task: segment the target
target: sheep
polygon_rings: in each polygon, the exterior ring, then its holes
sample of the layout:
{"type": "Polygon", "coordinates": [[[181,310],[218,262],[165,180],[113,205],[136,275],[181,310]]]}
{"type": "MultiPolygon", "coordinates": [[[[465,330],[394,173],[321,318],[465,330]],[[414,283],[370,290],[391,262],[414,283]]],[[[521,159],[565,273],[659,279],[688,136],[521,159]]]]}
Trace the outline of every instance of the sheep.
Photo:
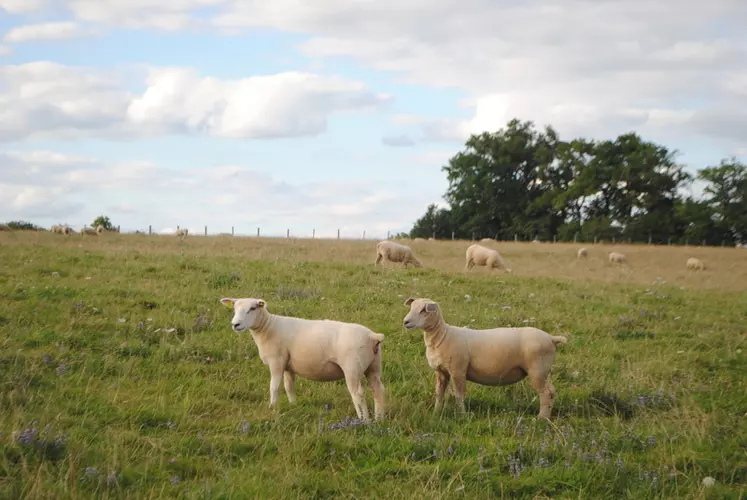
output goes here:
{"type": "Polygon", "coordinates": [[[413,242],[421,243],[427,241],[423,238],[419,237],[413,239],[413,242]]]}
{"type": "Polygon", "coordinates": [[[175,235],[182,238],[188,235],[188,229],[186,228],[180,228],[182,229],[178,229],[175,233],[175,235]]]}
{"type": "Polygon", "coordinates": [[[409,246],[386,240],[383,240],[376,244],[377,257],[374,264],[377,265],[384,259],[393,262],[402,262],[406,268],[408,264],[412,264],[416,267],[423,267],[422,262],[417,258],[412,250],[409,246]]]}
{"type": "Polygon", "coordinates": [[[12,230],[10,226],[8,224],[4,223],[0,223],[0,231],[10,231],[12,230]]]}
{"type": "Polygon", "coordinates": [[[81,236],[87,235],[98,236],[99,234],[94,228],[83,226],[80,231],[81,236]]]}
{"type": "Polygon", "coordinates": [[[686,263],[686,268],[689,270],[705,270],[705,264],[699,259],[695,257],[689,257],[686,263]]]}
{"type": "Polygon", "coordinates": [[[501,268],[507,273],[512,273],[512,270],[506,266],[501,256],[497,250],[490,249],[478,244],[473,244],[466,249],[466,269],[467,271],[471,270],[474,265],[486,266],[490,269],[497,268],[501,268]]]}
{"type": "Polygon", "coordinates": [[[486,237],[487,238],[483,238],[479,241],[482,243],[493,243],[496,241],[492,238],[486,237]]]}
{"type": "Polygon", "coordinates": [[[99,234],[103,233],[105,229],[103,225],[99,224],[95,229],[96,233],[99,234]]]}
{"type": "Polygon", "coordinates": [[[587,248],[583,247],[579,249],[577,253],[577,259],[585,259],[588,257],[588,253],[587,248]]]}
{"type": "Polygon", "coordinates": [[[467,381],[489,386],[502,386],[514,384],[527,377],[540,398],[539,418],[549,420],[556,396],[556,391],[550,379],[550,375],[556,354],[556,346],[568,342],[565,336],[554,336],[533,327],[498,328],[479,330],[452,326],[445,322],[438,303],[426,298],[411,298],[403,303],[411,309],[402,321],[406,330],[423,329],[427,361],[435,376],[435,411],[442,410],[444,394],[451,378],[459,410],[466,412],[464,401],[467,381]]]}
{"type": "Polygon", "coordinates": [[[627,259],[626,255],[621,253],[615,252],[610,252],[608,258],[610,263],[627,263],[627,259]]]}
{"type": "Polygon", "coordinates": [[[64,224],[61,229],[62,233],[63,234],[69,236],[75,233],[74,229],[69,226],[70,225],[64,224]]]}
{"type": "Polygon", "coordinates": [[[225,306],[233,309],[234,313],[231,323],[233,331],[239,333],[248,329],[258,349],[261,360],[270,369],[270,408],[276,405],[281,378],[290,404],[296,403],[294,384],[296,374],[307,379],[317,381],[336,381],[344,378],[353,401],[358,418],[368,422],[369,414],[361,379],[364,374],[370,383],[374,397],[376,421],[384,417],[385,405],[385,388],[381,381],[382,367],[382,353],[381,344],[386,336],[374,332],[363,325],[329,320],[314,320],[277,315],[269,312],[264,300],[256,298],[223,298],[219,301],[225,306]]]}

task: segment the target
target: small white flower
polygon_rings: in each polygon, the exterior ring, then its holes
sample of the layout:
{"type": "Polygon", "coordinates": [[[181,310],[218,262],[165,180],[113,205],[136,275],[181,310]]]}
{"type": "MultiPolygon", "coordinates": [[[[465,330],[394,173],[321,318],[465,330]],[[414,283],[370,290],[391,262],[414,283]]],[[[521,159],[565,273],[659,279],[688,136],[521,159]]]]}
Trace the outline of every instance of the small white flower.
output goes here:
{"type": "Polygon", "coordinates": [[[576,370],[571,373],[571,377],[574,379],[577,379],[579,376],[579,372],[576,370]]]}
{"type": "Polygon", "coordinates": [[[465,300],[465,301],[469,302],[471,300],[471,296],[470,295],[466,295],[464,296],[465,300]]]}
{"type": "Polygon", "coordinates": [[[119,318],[118,321],[120,323],[125,323],[126,321],[126,319],[124,318],[119,318]]]}
{"type": "Polygon", "coordinates": [[[714,485],[716,481],[715,480],[713,477],[708,476],[704,478],[703,478],[702,482],[703,486],[708,487],[710,487],[714,485]]]}

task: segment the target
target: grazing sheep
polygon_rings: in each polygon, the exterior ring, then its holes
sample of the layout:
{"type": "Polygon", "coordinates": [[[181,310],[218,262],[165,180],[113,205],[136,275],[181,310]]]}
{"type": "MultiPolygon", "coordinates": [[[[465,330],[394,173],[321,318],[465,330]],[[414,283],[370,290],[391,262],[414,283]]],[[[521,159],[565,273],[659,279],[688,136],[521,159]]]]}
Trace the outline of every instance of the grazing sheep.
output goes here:
{"type": "Polygon", "coordinates": [[[478,244],[473,244],[466,249],[466,270],[469,271],[474,266],[486,266],[490,269],[497,268],[502,269],[507,273],[512,273],[512,270],[506,266],[501,256],[498,251],[484,247],[478,244]]]}
{"type": "Polygon", "coordinates": [[[615,252],[610,252],[608,258],[610,263],[627,263],[627,259],[626,255],[621,253],[615,252]]]}
{"type": "Polygon", "coordinates": [[[11,227],[8,224],[4,223],[0,223],[0,231],[11,231],[11,227]]]}
{"type": "Polygon", "coordinates": [[[540,395],[539,417],[549,420],[556,396],[556,391],[550,380],[550,375],[556,354],[556,345],[566,343],[567,339],[562,336],[554,336],[533,327],[499,328],[476,330],[449,325],[444,320],[438,303],[426,298],[409,298],[403,303],[411,309],[402,322],[407,330],[423,329],[427,362],[435,374],[435,411],[443,408],[443,398],[450,379],[453,383],[453,388],[460,411],[465,412],[464,401],[467,381],[490,386],[503,386],[516,383],[528,376],[533,389],[540,395]]]}
{"type": "Polygon", "coordinates": [[[329,320],[314,320],[276,315],[267,311],[265,300],[253,298],[224,298],[219,301],[225,306],[234,310],[234,315],[231,321],[232,329],[238,333],[248,329],[257,346],[261,360],[269,367],[271,377],[270,386],[270,407],[276,405],[281,378],[290,403],[294,403],[296,399],[294,384],[296,374],[307,379],[317,381],[336,381],[344,378],[353,401],[358,418],[369,421],[369,414],[361,379],[364,374],[370,383],[374,397],[376,421],[384,416],[385,404],[385,389],[381,381],[382,365],[381,343],[386,336],[374,332],[362,325],[329,320]]]}
{"type": "Polygon", "coordinates": [[[422,262],[417,258],[412,250],[409,246],[404,245],[391,241],[386,240],[378,242],[376,247],[377,255],[375,265],[377,265],[384,259],[393,262],[402,262],[406,268],[408,264],[412,264],[416,267],[423,267],[422,262]]]}
{"type": "Polygon", "coordinates": [[[75,230],[68,225],[66,224],[62,226],[61,231],[62,229],[62,234],[70,236],[71,235],[75,233],[75,230]]]}
{"type": "Polygon", "coordinates": [[[586,248],[584,247],[583,247],[579,249],[577,253],[577,259],[586,259],[588,256],[588,252],[586,248]]]}
{"type": "Polygon", "coordinates": [[[705,270],[705,264],[699,259],[695,257],[689,257],[686,263],[686,268],[689,270],[705,270]]]}
{"type": "Polygon", "coordinates": [[[188,235],[188,229],[186,228],[180,228],[182,229],[178,229],[175,233],[175,235],[182,238],[188,235]]]}
{"type": "Polygon", "coordinates": [[[485,243],[495,243],[495,240],[492,238],[485,237],[487,238],[481,238],[480,242],[485,243]]]}
{"type": "Polygon", "coordinates": [[[87,235],[98,236],[99,234],[95,229],[91,227],[83,226],[80,231],[81,236],[87,235]]]}
{"type": "Polygon", "coordinates": [[[99,224],[95,229],[96,233],[99,234],[103,233],[105,229],[103,225],[99,224]]]}
{"type": "Polygon", "coordinates": [[[413,239],[413,242],[418,242],[418,243],[427,241],[423,238],[419,237],[413,239]]]}

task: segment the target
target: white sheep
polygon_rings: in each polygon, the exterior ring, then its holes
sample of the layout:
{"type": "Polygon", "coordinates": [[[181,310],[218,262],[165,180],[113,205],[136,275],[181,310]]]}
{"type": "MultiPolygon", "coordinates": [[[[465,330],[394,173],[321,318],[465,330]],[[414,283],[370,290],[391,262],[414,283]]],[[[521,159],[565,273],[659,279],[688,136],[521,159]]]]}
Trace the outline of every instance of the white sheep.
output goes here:
{"type": "Polygon", "coordinates": [[[492,238],[486,237],[481,239],[480,242],[485,243],[495,243],[495,240],[492,238]]]}
{"type": "Polygon", "coordinates": [[[188,229],[186,228],[179,228],[175,233],[175,235],[182,238],[188,235],[188,229]]]}
{"type": "Polygon", "coordinates": [[[8,224],[4,223],[0,223],[0,231],[11,231],[11,227],[8,224]]]}
{"type": "Polygon", "coordinates": [[[103,225],[99,224],[95,229],[96,233],[99,234],[103,233],[105,229],[103,225]]]}
{"type": "Polygon", "coordinates": [[[686,263],[686,268],[689,270],[705,270],[705,264],[699,259],[695,257],[689,257],[686,263]]]}
{"type": "Polygon", "coordinates": [[[423,238],[419,237],[418,237],[413,239],[413,242],[422,243],[428,241],[423,238]]]}
{"type": "Polygon", "coordinates": [[[585,259],[588,257],[588,253],[587,248],[583,247],[579,249],[577,253],[577,259],[585,259]]]}
{"type": "Polygon", "coordinates": [[[473,266],[486,266],[490,269],[497,268],[502,269],[507,273],[512,273],[511,269],[507,267],[501,256],[497,250],[487,248],[478,244],[471,244],[466,251],[466,269],[467,271],[471,270],[473,266]]]}
{"type": "Polygon", "coordinates": [[[411,309],[402,321],[406,330],[423,329],[427,362],[435,374],[435,411],[443,408],[443,400],[450,378],[460,411],[465,412],[464,401],[467,381],[489,386],[503,386],[513,384],[527,377],[540,398],[539,417],[549,420],[556,396],[556,391],[550,379],[550,375],[556,354],[556,345],[567,343],[566,337],[552,335],[533,327],[498,328],[477,330],[449,325],[444,320],[438,303],[426,298],[409,298],[403,303],[411,309]]]}
{"type": "Polygon", "coordinates": [[[99,233],[93,228],[91,227],[83,226],[80,231],[81,236],[87,235],[98,236],[99,233]]]}
{"type": "Polygon", "coordinates": [[[408,264],[412,264],[416,267],[423,267],[422,262],[417,258],[412,250],[409,246],[403,245],[392,241],[384,240],[376,244],[377,257],[375,261],[375,265],[378,265],[382,260],[386,260],[397,263],[398,262],[403,263],[406,268],[408,264]]]}
{"type": "Polygon", "coordinates": [[[370,418],[361,379],[364,374],[370,383],[374,397],[376,421],[384,416],[385,406],[385,389],[381,381],[382,365],[381,343],[386,336],[374,332],[362,325],[329,320],[315,320],[283,316],[269,313],[264,300],[255,298],[224,298],[219,301],[225,306],[234,310],[234,315],[231,321],[232,328],[237,334],[248,329],[257,346],[261,360],[270,369],[270,407],[276,405],[281,378],[290,403],[295,403],[296,397],[294,387],[295,374],[316,381],[336,381],[344,378],[353,401],[357,416],[367,422],[370,418]]]}
{"type": "Polygon", "coordinates": [[[75,230],[68,225],[66,224],[64,224],[61,229],[62,233],[62,234],[70,236],[71,235],[75,233],[75,230]]]}
{"type": "Polygon", "coordinates": [[[610,263],[627,263],[627,259],[626,255],[618,252],[610,252],[608,258],[610,263]]]}

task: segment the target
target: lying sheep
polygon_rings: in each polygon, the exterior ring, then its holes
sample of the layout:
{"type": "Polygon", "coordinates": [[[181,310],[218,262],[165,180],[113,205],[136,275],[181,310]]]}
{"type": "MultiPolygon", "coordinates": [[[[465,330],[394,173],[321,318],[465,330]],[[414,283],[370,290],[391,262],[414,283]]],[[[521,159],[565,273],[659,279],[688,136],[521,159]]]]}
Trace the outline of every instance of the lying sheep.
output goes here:
{"type": "Polygon", "coordinates": [[[615,252],[610,252],[608,257],[610,263],[627,263],[627,259],[626,255],[621,253],[615,252]]]}
{"type": "Polygon", "coordinates": [[[283,377],[285,390],[290,402],[295,403],[294,379],[296,374],[307,379],[317,381],[333,381],[345,379],[358,416],[365,421],[369,421],[369,414],[361,379],[364,374],[370,383],[374,396],[376,421],[383,417],[385,409],[385,389],[381,381],[382,365],[381,343],[386,336],[374,332],[362,325],[329,320],[314,320],[276,315],[267,311],[265,300],[253,298],[224,298],[219,301],[228,308],[233,308],[232,329],[238,333],[248,329],[257,346],[262,362],[269,366],[271,378],[270,385],[270,408],[276,404],[280,382],[283,377]]]}
{"type": "Polygon", "coordinates": [[[416,267],[423,267],[422,262],[417,258],[412,250],[409,246],[404,245],[391,241],[386,240],[378,242],[376,247],[377,255],[375,265],[377,265],[384,259],[395,263],[399,262],[403,263],[406,268],[408,264],[412,264],[416,267]]]}
{"type": "Polygon", "coordinates": [[[584,247],[583,247],[579,249],[577,253],[577,259],[586,259],[588,256],[588,252],[586,248],[584,247]]]}
{"type": "Polygon", "coordinates": [[[507,273],[512,273],[512,270],[506,266],[501,256],[498,251],[484,247],[478,244],[473,244],[466,249],[466,269],[467,271],[471,270],[473,266],[486,266],[490,269],[497,268],[502,269],[507,273]]]}
{"type": "Polygon", "coordinates": [[[689,270],[705,270],[705,264],[699,259],[695,257],[689,257],[686,263],[686,268],[689,270]]]}
{"type": "Polygon", "coordinates": [[[556,396],[556,391],[550,380],[550,375],[556,354],[556,345],[566,343],[567,339],[562,336],[554,336],[533,327],[499,328],[476,330],[449,325],[444,320],[438,303],[426,298],[409,298],[403,303],[411,309],[402,322],[407,330],[423,329],[427,363],[435,371],[435,411],[443,408],[443,398],[450,379],[453,381],[453,388],[460,411],[465,412],[464,401],[467,381],[490,386],[503,386],[513,384],[527,377],[540,398],[539,417],[549,420],[556,396]]]}

